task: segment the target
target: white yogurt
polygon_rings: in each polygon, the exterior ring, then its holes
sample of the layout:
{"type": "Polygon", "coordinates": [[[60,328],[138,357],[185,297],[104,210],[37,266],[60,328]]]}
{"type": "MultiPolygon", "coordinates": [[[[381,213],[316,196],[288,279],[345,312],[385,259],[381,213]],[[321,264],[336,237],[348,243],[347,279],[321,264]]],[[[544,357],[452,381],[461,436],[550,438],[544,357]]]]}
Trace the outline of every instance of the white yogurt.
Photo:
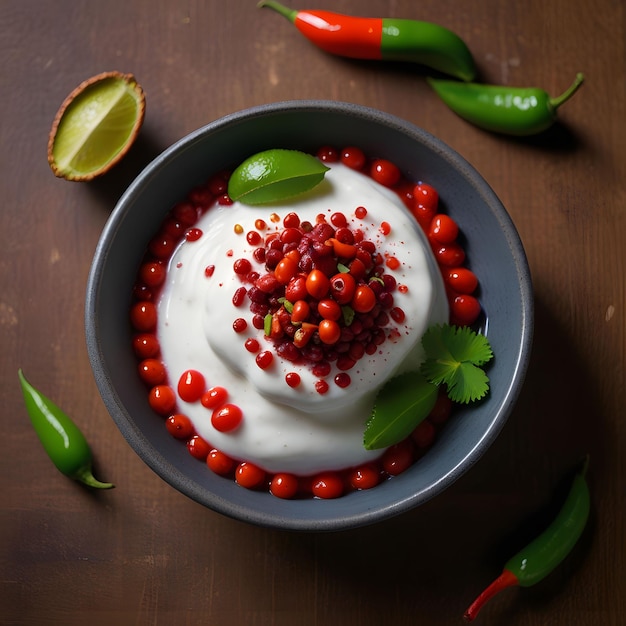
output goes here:
{"type": "Polygon", "coordinates": [[[377,389],[394,374],[418,368],[422,358],[420,339],[430,325],[448,321],[448,308],[441,276],[424,234],[396,194],[375,183],[372,179],[341,165],[334,165],[317,189],[290,202],[252,208],[239,203],[211,208],[196,225],[204,234],[195,242],[184,241],[172,257],[158,308],[158,333],[164,361],[174,389],[182,373],[191,368],[204,374],[208,387],[221,386],[229,391],[228,401],[242,408],[244,418],[238,429],[224,434],[212,428],[211,411],[198,403],[179,401],[179,410],[191,419],[199,435],[234,459],[250,461],[270,472],[290,472],[302,475],[354,466],[381,456],[379,451],[364,450],[363,435],[377,389]],[[232,304],[232,295],[243,284],[233,270],[233,261],[246,257],[262,275],[266,270],[252,259],[254,247],[249,245],[244,234],[255,229],[255,219],[263,219],[271,230],[282,230],[282,218],[292,210],[302,219],[315,223],[316,215],[343,212],[353,230],[360,227],[381,253],[395,257],[401,263],[397,271],[386,270],[409,289],[404,293],[394,290],[394,302],[407,314],[403,323],[397,326],[397,339],[385,341],[374,355],[361,358],[349,372],[351,384],[345,389],[334,384],[335,367],[327,379],[330,388],[326,394],[318,394],[310,367],[281,360],[275,353],[272,365],[263,371],[243,345],[249,336],[258,339],[262,350],[272,350],[272,343],[253,327],[248,298],[238,309],[232,304]],[[285,383],[285,374],[297,371],[302,383],[294,390],[285,383]],[[232,322],[241,316],[249,322],[245,332],[235,333],[232,322]],[[368,209],[363,221],[354,216],[358,206],[368,209]],[[384,220],[392,226],[389,234],[383,235],[379,227],[384,220]],[[214,273],[207,277],[205,269],[214,265],[214,273]],[[243,226],[243,233],[236,233],[234,225],[243,226]],[[279,223],[271,220],[272,213],[280,217],[279,223]]]}

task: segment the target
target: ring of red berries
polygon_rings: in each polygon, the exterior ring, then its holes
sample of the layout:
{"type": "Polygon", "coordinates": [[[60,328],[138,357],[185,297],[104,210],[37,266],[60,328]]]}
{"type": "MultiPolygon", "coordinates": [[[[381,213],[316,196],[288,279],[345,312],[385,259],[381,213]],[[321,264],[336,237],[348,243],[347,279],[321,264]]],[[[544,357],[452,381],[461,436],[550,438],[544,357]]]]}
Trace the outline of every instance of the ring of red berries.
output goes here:
{"type": "MultiPolygon", "coordinates": [[[[245,237],[254,248],[253,259],[266,265],[264,274],[255,274],[249,259],[237,259],[233,266],[243,285],[233,293],[233,304],[250,309],[253,325],[271,339],[275,352],[288,361],[307,363],[322,377],[317,382],[319,394],[327,392],[326,371],[334,361],[339,371],[334,381],[339,386],[350,386],[349,369],[379,343],[393,338],[392,320],[400,325],[405,313],[393,304],[393,294],[404,290],[385,269],[397,269],[395,257],[382,257],[371,242],[366,241],[359,229],[351,230],[340,213],[312,224],[301,223],[294,213],[284,219],[280,232],[266,233],[267,225],[259,221],[245,237]]],[[[210,412],[214,428],[227,432],[237,427],[243,416],[226,389],[217,385],[210,387],[201,374],[192,369],[182,375],[177,384],[169,381],[157,334],[157,299],[165,279],[168,262],[180,240],[195,241],[203,234],[195,225],[200,217],[216,203],[226,206],[233,203],[227,194],[228,173],[220,173],[190,192],[188,199],[175,205],[150,243],[137,276],[130,313],[133,330],[132,347],[139,361],[139,375],[148,388],[148,401],[154,412],[163,417],[169,434],[185,443],[190,455],[206,463],[213,472],[249,489],[265,489],[278,498],[312,497],[335,498],[354,490],[369,489],[406,470],[432,446],[439,430],[449,418],[454,405],[442,391],[433,410],[406,440],[388,448],[376,461],[340,471],[322,472],[314,476],[296,476],[286,473],[271,474],[252,463],[231,458],[198,435],[191,419],[177,410],[177,396],[188,401],[199,401],[210,412]]],[[[358,148],[322,147],[316,154],[323,162],[338,162],[372,177],[375,181],[395,191],[426,234],[444,281],[450,312],[450,324],[474,325],[482,311],[476,295],[479,286],[476,275],[466,265],[465,251],[459,241],[459,229],[455,221],[440,210],[438,191],[428,184],[405,180],[396,165],[386,159],[370,159],[358,148]]],[[[245,345],[260,367],[269,367],[274,357],[256,338],[247,338],[245,345]]],[[[284,380],[291,387],[298,387],[301,377],[295,372],[288,372],[284,380]]],[[[243,332],[248,324],[243,315],[233,321],[234,332],[243,332]]],[[[364,219],[367,209],[359,206],[355,217],[364,219]]],[[[214,269],[211,265],[204,270],[209,279],[214,269]]]]}

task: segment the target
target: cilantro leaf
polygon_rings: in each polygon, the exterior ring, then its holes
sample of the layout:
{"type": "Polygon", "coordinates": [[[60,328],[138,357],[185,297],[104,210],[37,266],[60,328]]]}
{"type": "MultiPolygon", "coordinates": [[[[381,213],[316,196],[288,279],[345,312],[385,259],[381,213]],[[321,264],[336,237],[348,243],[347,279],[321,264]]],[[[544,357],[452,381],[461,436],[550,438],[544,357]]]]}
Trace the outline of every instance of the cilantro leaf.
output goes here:
{"type": "Polygon", "coordinates": [[[483,398],[489,390],[489,379],[481,367],[492,359],[493,353],[490,344],[485,336],[477,333],[467,327],[459,327],[448,325],[437,325],[428,329],[421,340],[426,356],[420,370],[427,380],[436,385],[446,384],[449,398],[455,402],[468,403],[483,398]]]}
{"type": "Polygon", "coordinates": [[[410,435],[413,430],[425,419],[434,407],[438,393],[438,387],[428,382],[419,372],[408,372],[392,378],[382,387],[377,396],[371,416],[367,423],[364,435],[364,447],[369,450],[385,448],[401,441],[410,435]]]}

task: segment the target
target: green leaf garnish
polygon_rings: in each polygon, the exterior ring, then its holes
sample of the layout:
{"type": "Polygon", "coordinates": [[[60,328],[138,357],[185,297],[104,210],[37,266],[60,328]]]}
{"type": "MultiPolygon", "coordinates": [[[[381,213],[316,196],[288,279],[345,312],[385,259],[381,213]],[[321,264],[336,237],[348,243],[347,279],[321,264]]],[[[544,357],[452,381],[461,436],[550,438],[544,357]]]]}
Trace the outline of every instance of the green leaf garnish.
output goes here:
{"type": "Polygon", "coordinates": [[[483,398],[489,390],[489,379],[481,367],[492,359],[493,353],[487,338],[467,327],[460,327],[448,325],[437,325],[428,329],[421,340],[426,356],[420,370],[426,379],[436,385],[446,384],[448,397],[455,402],[466,404],[483,398]]]}
{"type": "Polygon", "coordinates": [[[348,273],[350,272],[350,268],[347,266],[341,263],[337,263],[337,269],[339,273],[348,273]]]}
{"type": "Polygon", "coordinates": [[[269,337],[271,336],[271,332],[272,322],[273,317],[271,313],[267,313],[264,318],[264,332],[265,336],[269,337]]]}
{"type": "Polygon", "coordinates": [[[326,172],[330,169],[314,156],[297,150],[271,149],[256,154],[248,158],[234,170],[229,180],[228,189],[228,194],[232,200],[251,205],[267,204],[284,200],[296,196],[312,189],[322,181],[326,172]]]}
{"type": "Polygon", "coordinates": [[[367,423],[364,435],[364,447],[369,450],[385,448],[405,439],[428,415],[434,407],[438,393],[437,386],[429,382],[419,372],[408,372],[392,378],[382,387],[377,396],[371,416],[367,423]]]}

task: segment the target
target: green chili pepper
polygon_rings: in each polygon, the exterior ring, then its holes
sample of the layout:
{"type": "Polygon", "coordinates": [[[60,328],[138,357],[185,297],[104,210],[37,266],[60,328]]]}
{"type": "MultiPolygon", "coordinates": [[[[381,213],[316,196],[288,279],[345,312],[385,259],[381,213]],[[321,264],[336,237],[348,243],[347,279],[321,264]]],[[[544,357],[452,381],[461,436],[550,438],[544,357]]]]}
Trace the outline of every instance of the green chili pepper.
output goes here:
{"type": "Polygon", "coordinates": [[[579,73],[570,87],[560,97],[552,98],[544,90],[536,88],[520,88],[459,82],[450,80],[428,79],[431,86],[447,106],[463,119],[483,129],[504,134],[523,136],[536,134],[549,128],[556,120],[557,110],[562,104],[572,97],[585,80],[583,74],[579,73]]]}
{"type": "Polygon", "coordinates": [[[473,58],[467,46],[455,33],[444,27],[429,22],[407,19],[356,17],[323,10],[293,10],[274,0],[261,0],[257,6],[271,8],[292,22],[304,37],[328,53],[351,58],[414,62],[464,80],[472,80],[475,75],[475,66],[473,58]]]}
{"type": "Polygon", "coordinates": [[[20,369],[18,374],[27,410],[36,432],[46,451],[56,467],[65,475],[91,487],[106,489],[113,488],[113,484],[100,482],[92,475],[92,454],[89,446],[83,434],[72,420],[53,402],[34,388],[26,379],[20,369]]]}
{"type": "Polygon", "coordinates": [[[487,601],[505,588],[513,586],[529,587],[541,581],[557,567],[571,551],[585,528],[590,513],[590,496],[588,486],[585,478],[588,465],[588,457],[582,468],[574,478],[564,504],[551,524],[528,545],[507,561],[500,576],[487,587],[468,608],[464,615],[465,621],[472,621],[487,601]]]}

